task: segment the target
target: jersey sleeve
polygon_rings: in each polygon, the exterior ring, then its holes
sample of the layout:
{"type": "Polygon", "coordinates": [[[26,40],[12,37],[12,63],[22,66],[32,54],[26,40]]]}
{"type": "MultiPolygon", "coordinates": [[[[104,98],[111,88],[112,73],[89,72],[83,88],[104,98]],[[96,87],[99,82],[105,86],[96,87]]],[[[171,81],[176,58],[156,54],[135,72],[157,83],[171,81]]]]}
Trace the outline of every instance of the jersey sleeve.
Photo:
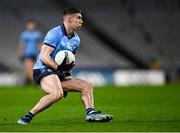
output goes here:
{"type": "Polygon", "coordinates": [[[25,39],[25,32],[22,32],[20,35],[19,39],[21,40],[19,41],[24,41],[25,39]]]}
{"type": "Polygon", "coordinates": [[[56,48],[56,47],[58,43],[59,39],[58,35],[56,31],[50,30],[45,37],[44,41],[44,45],[45,44],[54,48],[56,48]]]}
{"type": "Polygon", "coordinates": [[[42,36],[43,38],[42,32],[39,31],[38,34],[38,42],[39,44],[42,40],[42,36]]]}

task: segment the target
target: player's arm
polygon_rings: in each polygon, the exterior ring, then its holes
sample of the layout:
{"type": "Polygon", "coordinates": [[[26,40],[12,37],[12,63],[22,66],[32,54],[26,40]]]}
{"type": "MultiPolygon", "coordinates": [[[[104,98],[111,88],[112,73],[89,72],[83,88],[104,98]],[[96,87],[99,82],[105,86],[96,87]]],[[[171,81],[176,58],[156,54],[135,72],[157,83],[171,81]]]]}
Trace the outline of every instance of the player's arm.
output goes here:
{"type": "Polygon", "coordinates": [[[24,44],[22,40],[20,40],[19,43],[18,56],[21,58],[23,56],[24,50],[23,52],[24,48],[24,44]]]}
{"type": "Polygon", "coordinates": [[[46,45],[42,45],[41,51],[40,54],[40,60],[45,64],[50,67],[54,70],[56,71],[58,68],[58,64],[52,59],[50,55],[54,50],[54,48],[50,46],[46,45]]]}

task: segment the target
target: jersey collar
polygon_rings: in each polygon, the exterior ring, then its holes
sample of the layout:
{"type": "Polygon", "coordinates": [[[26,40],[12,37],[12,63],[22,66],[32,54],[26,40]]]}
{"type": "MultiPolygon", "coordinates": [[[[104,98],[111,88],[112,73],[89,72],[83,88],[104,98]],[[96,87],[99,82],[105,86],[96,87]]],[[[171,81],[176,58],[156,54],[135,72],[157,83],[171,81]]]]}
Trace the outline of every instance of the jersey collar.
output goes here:
{"type": "Polygon", "coordinates": [[[61,26],[62,32],[63,30],[65,37],[66,35],[68,39],[70,39],[74,37],[75,37],[74,31],[73,34],[70,36],[68,36],[66,30],[65,26],[64,25],[63,23],[61,26]]]}

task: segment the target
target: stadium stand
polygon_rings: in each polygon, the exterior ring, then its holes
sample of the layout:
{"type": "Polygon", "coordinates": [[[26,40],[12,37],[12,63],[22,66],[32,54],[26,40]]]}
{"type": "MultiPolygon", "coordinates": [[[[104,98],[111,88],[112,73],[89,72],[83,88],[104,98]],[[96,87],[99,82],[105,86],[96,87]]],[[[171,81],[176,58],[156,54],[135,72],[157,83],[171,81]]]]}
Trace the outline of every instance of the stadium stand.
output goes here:
{"type": "MultiPolygon", "coordinates": [[[[169,0],[152,0],[148,1],[142,0],[117,0],[109,1],[97,0],[92,0],[88,2],[81,0],[76,1],[68,0],[69,4],[73,6],[80,7],[85,13],[86,17],[92,21],[101,31],[105,33],[119,44],[117,47],[122,47],[128,50],[127,52],[132,53],[133,57],[137,58],[149,65],[150,60],[156,59],[160,61],[162,69],[171,69],[178,68],[180,65],[179,56],[180,58],[179,49],[179,34],[180,30],[179,21],[179,5],[178,0],[174,0],[173,2],[169,2],[169,0]]],[[[61,23],[61,12],[65,5],[63,5],[63,1],[61,1],[62,5],[59,5],[58,1],[44,0],[34,0],[28,1],[20,0],[8,2],[10,0],[1,0],[0,9],[0,28],[1,26],[0,35],[1,44],[0,55],[0,63],[14,70],[19,70],[22,66],[18,60],[17,51],[19,34],[23,27],[23,22],[30,18],[37,20],[44,34],[51,28],[61,23]]],[[[130,60],[112,48],[107,47],[112,44],[104,43],[100,38],[96,37],[93,33],[84,28],[78,32],[81,38],[81,46],[80,51],[77,55],[77,67],[112,67],[117,66],[123,68],[134,68],[135,64],[130,60]]]]}
{"type": "Polygon", "coordinates": [[[77,2],[70,0],[70,3],[85,9],[88,13],[88,16],[95,21],[96,24],[104,30],[104,32],[108,32],[111,37],[116,39],[121,45],[126,48],[144,61],[148,63],[152,59],[157,58],[161,63],[163,68],[173,67],[174,65],[179,66],[180,64],[178,58],[179,58],[178,51],[179,43],[178,45],[179,39],[178,34],[180,30],[178,29],[180,28],[178,24],[180,19],[179,18],[179,14],[178,1],[176,0],[173,2],[166,0],[161,0],[157,1],[153,0],[146,2],[143,0],[129,0],[125,1],[123,0],[105,1],[101,0],[97,2],[97,1],[86,2],[82,0],[77,2]],[[97,6],[95,5],[100,5],[101,7],[97,6]]]}
{"type": "MultiPolygon", "coordinates": [[[[18,0],[19,4],[15,4],[15,2],[10,5],[9,5],[7,1],[3,1],[5,2],[0,6],[2,6],[1,10],[7,14],[2,13],[0,19],[5,23],[0,23],[3,28],[3,30],[1,30],[1,36],[2,44],[6,46],[1,49],[1,58],[2,56],[1,62],[6,64],[8,66],[12,66],[17,68],[22,65],[19,64],[17,55],[18,43],[19,34],[22,28],[23,21],[24,23],[26,19],[32,18],[38,21],[44,33],[46,33],[48,29],[60,24],[63,21],[59,19],[63,16],[61,16],[61,11],[53,1],[46,0],[44,1],[37,1],[33,0],[30,2],[26,2],[22,0],[18,0]],[[17,11],[19,15],[16,15],[11,12],[17,11]],[[9,57],[8,55],[5,59],[4,54],[8,52],[9,57]],[[47,7],[48,5],[48,11],[47,9],[43,7],[47,7]],[[5,18],[4,20],[4,15],[6,16],[5,18]],[[3,8],[6,7],[8,8],[3,8]],[[8,62],[6,61],[9,60],[8,62]]],[[[83,30],[79,32],[79,33],[81,37],[81,46],[80,51],[77,56],[78,56],[78,60],[77,66],[81,67],[85,67],[90,66],[90,67],[109,66],[118,66],[127,67],[133,64],[130,62],[122,57],[117,56],[115,53],[109,51],[109,49],[105,47],[104,46],[101,41],[98,40],[92,36],[84,29],[83,30]]]]}

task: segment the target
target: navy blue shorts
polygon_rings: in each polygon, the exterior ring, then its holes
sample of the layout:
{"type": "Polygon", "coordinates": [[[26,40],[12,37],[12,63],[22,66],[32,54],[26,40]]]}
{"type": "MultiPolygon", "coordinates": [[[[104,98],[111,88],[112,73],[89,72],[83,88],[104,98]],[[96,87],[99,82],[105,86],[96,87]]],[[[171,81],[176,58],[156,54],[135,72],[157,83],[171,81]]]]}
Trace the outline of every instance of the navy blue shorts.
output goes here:
{"type": "Polygon", "coordinates": [[[54,71],[47,67],[40,69],[34,69],[33,72],[33,77],[34,81],[36,84],[40,84],[40,80],[44,77],[52,74],[58,75],[58,76],[60,80],[64,79],[69,76],[70,76],[72,75],[68,72],[64,72],[58,73],[54,71]]]}

